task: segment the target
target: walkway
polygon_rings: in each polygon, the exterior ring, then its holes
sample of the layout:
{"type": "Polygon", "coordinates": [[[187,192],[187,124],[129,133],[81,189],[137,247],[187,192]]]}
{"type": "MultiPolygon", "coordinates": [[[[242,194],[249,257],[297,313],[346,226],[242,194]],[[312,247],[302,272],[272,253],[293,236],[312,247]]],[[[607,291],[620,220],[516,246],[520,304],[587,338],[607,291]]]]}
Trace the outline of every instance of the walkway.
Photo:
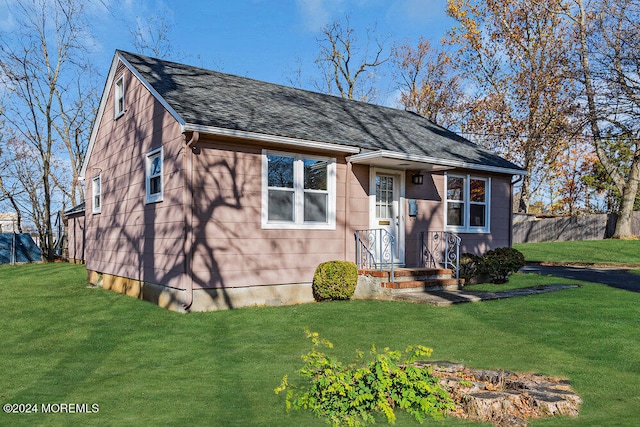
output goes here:
{"type": "Polygon", "coordinates": [[[422,291],[408,292],[393,295],[392,299],[396,301],[404,301],[429,304],[437,306],[449,306],[455,304],[508,298],[520,296],[526,296],[551,292],[567,289],[579,287],[579,285],[549,285],[493,292],[466,291],[464,290],[448,291],[432,291],[426,292],[422,291]]]}
{"type": "Polygon", "coordinates": [[[560,277],[582,281],[597,283],[620,289],[636,292],[640,292],[640,274],[636,274],[629,272],[629,267],[611,267],[567,265],[528,265],[519,271],[526,273],[532,273],[560,277]]]}
{"type": "MultiPolygon", "coordinates": [[[[524,266],[519,272],[566,278],[586,282],[597,283],[616,288],[640,293],[640,274],[634,274],[625,267],[608,267],[568,265],[542,265],[537,264],[524,266]]],[[[549,285],[494,292],[484,292],[463,290],[449,291],[433,291],[427,292],[421,291],[400,293],[392,296],[393,301],[407,301],[419,303],[425,303],[438,306],[447,306],[460,303],[473,302],[508,298],[512,297],[533,295],[578,287],[581,285],[570,285],[553,284],[549,285]]]]}

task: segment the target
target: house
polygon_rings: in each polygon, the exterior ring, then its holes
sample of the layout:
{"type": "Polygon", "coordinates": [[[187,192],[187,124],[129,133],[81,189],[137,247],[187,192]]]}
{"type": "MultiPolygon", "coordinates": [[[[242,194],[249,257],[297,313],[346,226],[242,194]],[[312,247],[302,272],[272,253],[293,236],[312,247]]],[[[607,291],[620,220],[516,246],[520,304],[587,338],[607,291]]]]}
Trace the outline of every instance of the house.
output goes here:
{"type": "Polygon", "coordinates": [[[391,258],[395,266],[415,266],[423,264],[422,232],[453,231],[461,238],[461,252],[480,252],[511,244],[512,178],[525,173],[520,167],[413,113],[249,79],[116,50],[102,96],[82,171],[86,184],[85,258],[90,282],[176,310],[212,310],[260,304],[291,304],[313,300],[310,286],[317,264],[333,259],[355,260],[363,247],[369,260],[379,265],[391,258]],[[385,248],[367,241],[366,235],[394,243],[385,248]]]}
{"type": "Polygon", "coordinates": [[[18,215],[14,213],[8,212],[0,212],[0,233],[16,233],[19,231],[18,222],[18,215]]]}
{"type": "Polygon", "coordinates": [[[67,258],[70,264],[83,264],[85,261],[85,253],[84,248],[85,240],[85,226],[86,222],[85,207],[85,203],[84,202],[68,210],[64,211],[64,219],[67,238],[67,258]]]}

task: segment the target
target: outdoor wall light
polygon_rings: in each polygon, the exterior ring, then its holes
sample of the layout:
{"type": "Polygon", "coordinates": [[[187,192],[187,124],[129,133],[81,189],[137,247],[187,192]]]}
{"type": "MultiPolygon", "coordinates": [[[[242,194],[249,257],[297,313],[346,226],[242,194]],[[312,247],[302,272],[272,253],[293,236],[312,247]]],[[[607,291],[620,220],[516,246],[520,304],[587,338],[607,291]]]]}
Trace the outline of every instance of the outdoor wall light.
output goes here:
{"type": "Polygon", "coordinates": [[[423,174],[419,173],[414,173],[411,178],[411,182],[416,185],[422,185],[423,183],[423,178],[424,178],[423,174]]]}

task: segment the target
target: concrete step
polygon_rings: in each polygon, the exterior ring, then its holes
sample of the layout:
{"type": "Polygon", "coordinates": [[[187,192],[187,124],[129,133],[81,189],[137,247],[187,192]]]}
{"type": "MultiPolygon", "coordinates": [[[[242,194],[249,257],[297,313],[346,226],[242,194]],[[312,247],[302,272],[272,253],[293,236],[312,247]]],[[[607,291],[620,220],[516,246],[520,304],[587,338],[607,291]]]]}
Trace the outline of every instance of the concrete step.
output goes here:
{"type": "MultiPolygon", "coordinates": [[[[448,269],[422,268],[399,268],[394,270],[394,282],[401,282],[424,281],[439,279],[447,279],[452,277],[452,271],[448,269]]],[[[382,281],[389,282],[391,281],[391,272],[388,270],[381,271],[375,270],[359,270],[358,274],[378,278],[382,281]]]]}
{"type": "Polygon", "coordinates": [[[458,290],[462,289],[464,285],[464,279],[446,278],[440,278],[442,279],[419,280],[388,282],[382,282],[380,287],[396,291],[414,292],[422,289],[426,291],[443,290],[458,290]]]}

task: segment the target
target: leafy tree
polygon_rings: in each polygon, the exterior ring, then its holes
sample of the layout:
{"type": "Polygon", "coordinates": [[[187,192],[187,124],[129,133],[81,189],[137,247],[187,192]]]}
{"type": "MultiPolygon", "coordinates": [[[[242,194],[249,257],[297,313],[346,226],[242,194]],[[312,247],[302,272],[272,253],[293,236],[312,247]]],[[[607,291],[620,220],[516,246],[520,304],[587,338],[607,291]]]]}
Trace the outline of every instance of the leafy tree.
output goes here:
{"type": "Polygon", "coordinates": [[[466,76],[475,92],[470,96],[473,101],[467,106],[467,116],[461,126],[463,132],[522,166],[529,173],[522,180],[518,210],[524,212],[528,211],[531,195],[535,191],[534,180],[540,183],[549,172],[549,167],[564,146],[571,128],[570,115],[574,107],[572,81],[567,78],[570,50],[567,40],[568,26],[553,10],[558,7],[559,0],[544,2],[533,0],[448,0],[448,14],[458,22],[450,32],[448,41],[458,47],[456,62],[461,73],[466,76]]]}
{"type": "Polygon", "coordinates": [[[631,236],[631,218],[637,194],[640,175],[640,80],[637,75],[640,68],[640,41],[637,36],[640,31],[640,2],[636,0],[595,0],[588,2],[581,0],[568,0],[563,3],[563,13],[574,26],[573,36],[578,47],[578,51],[575,57],[575,74],[581,84],[584,103],[582,111],[587,127],[586,131],[592,140],[601,164],[620,195],[619,215],[613,237],[619,238],[631,236]],[[619,149],[612,149],[608,142],[609,136],[617,136],[626,147],[630,162],[620,162],[619,149]]]}
{"type": "Polygon", "coordinates": [[[401,92],[401,103],[405,109],[412,111],[444,127],[451,127],[458,123],[462,101],[464,96],[460,87],[460,78],[454,71],[451,57],[446,51],[433,48],[429,40],[421,38],[416,47],[406,44],[394,48],[392,54],[392,60],[401,92]]]}

